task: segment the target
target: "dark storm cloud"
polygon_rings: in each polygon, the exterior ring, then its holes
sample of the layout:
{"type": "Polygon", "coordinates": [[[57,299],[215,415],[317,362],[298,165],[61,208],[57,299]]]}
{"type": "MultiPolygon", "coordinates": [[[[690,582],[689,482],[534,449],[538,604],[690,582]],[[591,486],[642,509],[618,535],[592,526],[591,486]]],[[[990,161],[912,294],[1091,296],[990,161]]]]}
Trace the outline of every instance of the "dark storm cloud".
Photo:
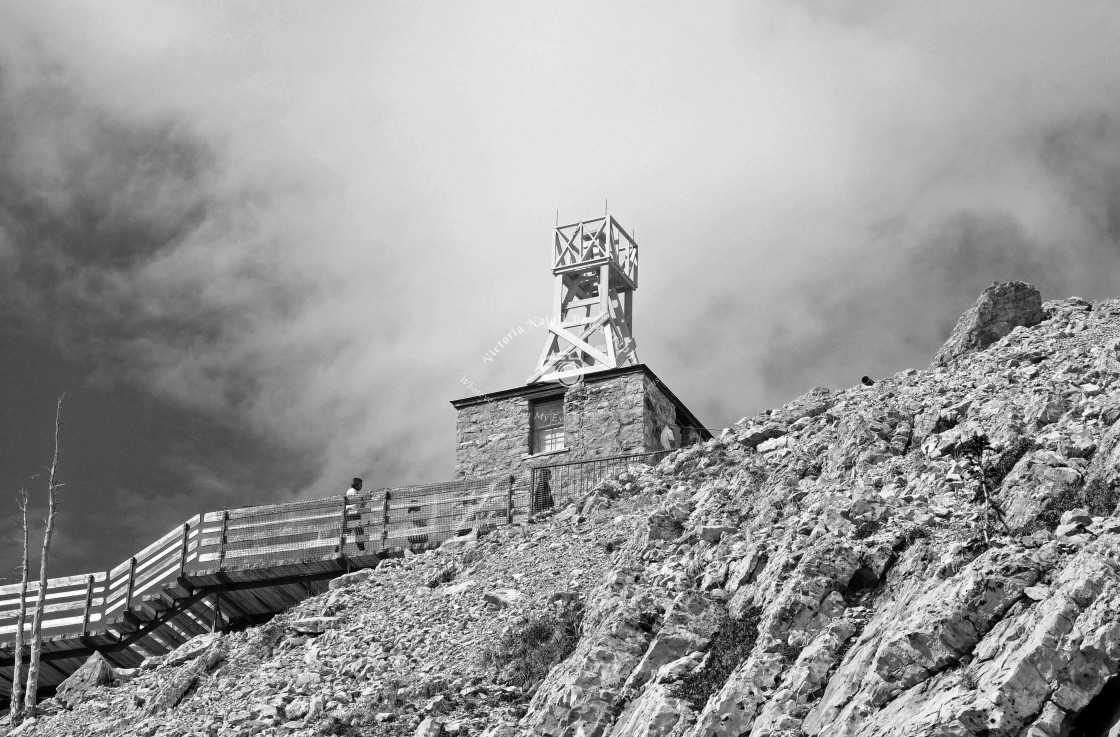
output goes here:
{"type": "Polygon", "coordinates": [[[178,392],[182,401],[216,410],[237,408],[252,402],[259,387],[247,367],[210,360],[242,343],[261,320],[287,320],[315,293],[308,281],[268,257],[268,244],[261,241],[256,257],[225,258],[220,252],[233,238],[258,239],[247,203],[268,193],[231,190],[223,180],[216,152],[177,120],[132,121],[85,99],[62,72],[33,79],[19,79],[10,64],[0,68],[0,137],[4,142],[0,162],[0,236],[7,246],[1,256],[2,301],[9,318],[46,333],[74,356],[96,357],[99,371],[144,379],[180,366],[191,391],[178,392]],[[195,256],[200,248],[215,248],[211,264],[195,256]]]}
{"type": "MultiPolygon", "coordinates": [[[[228,148],[228,140],[203,134],[197,117],[181,109],[140,110],[118,104],[80,73],[61,50],[7,46],[0,53],[0,285],[3,349],[9,362],[19,354],[51,360],[37,344],[44,342],[71,361],[75,370],[50,382],[56,392],[68,389],[63,471],[73,482],[57,535],[55,571],[112,564],[199,511],[338,492],[353,474],[367,475],[372,484],[433,479],[425,457],[438,452],[429,428],[410,426],[403,418],[437,415],[440,406],[413,407],[426,393],[401,392],[381,401],[384,386],[369,374],[388,364],[382,382],[402,369],[421,381],[429,370],[394,366],[392,346],[408,328],[394,313],[400,298],[384,293],[396,276],[393,260],[371,250],[372,237],[358,243],[324,203],[321,183],[253,167],[228,148]]],[[[40,465],[46,436],[39,432],[37,447],[8,447],[3,470],[6,488],[40,465]]],[[[5,426],[42,425],[37,407],[8,407],[5,426]]],[[[49,382],[5,364],[5,381],[23,381],[26,394],[49,382]]],[[[15,560],[14,543],[8,538],[0,543],[3,560],[15,560]]],[[[46,500],[33,493],[34,520],[46,500]]]]}
{"type": "Polygon", "coordinates": [[[643,262],[634,323],[640,355],[709,426],[718,427],[819,385],[835,387],[927,364],[962,311],[992,279],[1028,279],[1049,297],[1115,295],[1120,165],[1120,16],[1113,3],[800,3],[628,4],[308,5],[126,3],[54,6],[12,4],[0,33],[0,303],[7,331],[43,336],[67,351],[91,407],[101,386],[140,415],[173,406],[148,432],[164,442],[151,465],[124,464],[103,474],[129,481],[105,493],[130,504],[144,498],[144,481],[162,470],[177,480],[163,495],[176,516],[204,503],[331,493],[357,473],[371,485],[439,480],[453,473],[454,417],[448,398],[518,385],[530,374],[544,335],[530,328],[488,362],[482,358],[498,340],[551,308],[548,238],[556,207],[564,220],[597,216],[605,204],[639,238],[643,262]]]}

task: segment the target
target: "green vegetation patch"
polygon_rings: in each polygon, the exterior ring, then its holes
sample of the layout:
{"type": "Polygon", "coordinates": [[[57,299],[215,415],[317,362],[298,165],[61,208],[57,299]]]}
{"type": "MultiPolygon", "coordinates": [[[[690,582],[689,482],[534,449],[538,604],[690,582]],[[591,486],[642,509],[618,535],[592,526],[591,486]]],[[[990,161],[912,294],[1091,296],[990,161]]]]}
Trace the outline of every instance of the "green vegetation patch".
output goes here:
{"type": "Polygon", "coordinates": [[[1117,505],[1120,494],[1100,477],[1092,477],[1083,485],[1076,487],[1066,487],[1050,499],[1049,506],[1037,516],[1037,525],[1053,531],[1058,526],[1062,514],[1067,511],[1079,508],[1087,510],[1091,516],[1110,516],[1117,505]]]}
{"type": "Polygon", "coordinates": [[[544,614],[533,616],[517,624],[504,634],[497,643],[487,648],[482,655],[483,666],[494,668],[501,682],[519,685],[528,690],[540,683],[552,667],[570,655],[574,650],[579,640],[584,611],[581,603],[572,601],[544,614]]]}
{"type": "Polygon", "coordinates": [[[732,618],[724,607],[719,613],[717,628],[708,647],[706,660],[701,667],[686,676],[672,688],[672,695],[690,702],[695,708],[703,708],[712,694],[722,688],[733,671],[748,658],[757,640],[761,609],[756,607],[749,607],[739,619],[732,618]]]}

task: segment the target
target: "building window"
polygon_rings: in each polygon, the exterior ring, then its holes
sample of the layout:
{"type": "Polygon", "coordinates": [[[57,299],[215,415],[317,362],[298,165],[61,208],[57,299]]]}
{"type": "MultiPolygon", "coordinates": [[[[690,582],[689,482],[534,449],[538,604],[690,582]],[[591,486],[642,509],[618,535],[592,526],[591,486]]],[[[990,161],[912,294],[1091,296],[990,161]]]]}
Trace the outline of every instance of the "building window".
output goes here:
{"type": "Polygon", "coordinates": [[[531,445],[530,452],[534,454],[565,449],[563,403],[563,397],[556,397],[531,403],[531,445]]]}

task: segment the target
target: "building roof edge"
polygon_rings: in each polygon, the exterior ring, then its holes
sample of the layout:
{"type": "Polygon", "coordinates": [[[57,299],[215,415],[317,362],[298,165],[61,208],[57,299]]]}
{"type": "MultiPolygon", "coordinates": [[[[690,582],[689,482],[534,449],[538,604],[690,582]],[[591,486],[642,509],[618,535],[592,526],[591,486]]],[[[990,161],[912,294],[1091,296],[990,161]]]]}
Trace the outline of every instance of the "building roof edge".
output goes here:
{"type": "MultiPolygon", "coordinates": [[[[658,387],[675,406],[681,419],[686,421],[699,432],[703,440],[713,437],[710,432],[689,409],[645,363],[588,373],[584,377],[584,381],[593,382],[641,372],[658,387]]],[[[555,382],[538,382],[513,388],[451,400],[449,401],[456,410],[489,402],[519,397],[533,397],[566,390],[564,386],[555,382]]]]}

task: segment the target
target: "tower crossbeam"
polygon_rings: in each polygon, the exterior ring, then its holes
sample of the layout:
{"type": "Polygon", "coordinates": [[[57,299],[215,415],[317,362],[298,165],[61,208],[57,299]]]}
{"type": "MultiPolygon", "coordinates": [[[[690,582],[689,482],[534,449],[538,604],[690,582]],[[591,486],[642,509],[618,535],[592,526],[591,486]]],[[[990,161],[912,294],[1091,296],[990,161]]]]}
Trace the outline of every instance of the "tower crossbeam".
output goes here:
{"type": "Polygon", "coordinates": [[[548,327],[549,335],[529,383],[574,380],[585,374],[639,363],[632,328],[633,292],[637,289],[638,269],[638,246],[632,236],[608,214],[598,218],[556,227],[553,240],[552,271],[556,278],[552,318],[548,327]]]}

